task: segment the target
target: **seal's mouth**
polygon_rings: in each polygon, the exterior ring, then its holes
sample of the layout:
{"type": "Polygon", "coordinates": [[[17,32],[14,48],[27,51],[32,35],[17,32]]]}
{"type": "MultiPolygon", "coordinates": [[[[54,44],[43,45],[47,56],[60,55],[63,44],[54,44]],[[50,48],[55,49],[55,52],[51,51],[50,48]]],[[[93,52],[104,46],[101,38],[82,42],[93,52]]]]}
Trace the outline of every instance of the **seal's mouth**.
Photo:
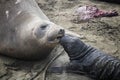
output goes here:
{"type": "Polygon", "coordinates": [[[64,36],[64,35],[60,34],[62,35],[59,35],[55,38],[59,40],[64,36]]]}
{"type": "Polygon", "coordinates": [[[48,39],[49,43],[58,43],[62,37],[63,37],[65,33],[64,29],[60,29],[60,31],[58,32],[59,33],[49,38],[48,39]]]}

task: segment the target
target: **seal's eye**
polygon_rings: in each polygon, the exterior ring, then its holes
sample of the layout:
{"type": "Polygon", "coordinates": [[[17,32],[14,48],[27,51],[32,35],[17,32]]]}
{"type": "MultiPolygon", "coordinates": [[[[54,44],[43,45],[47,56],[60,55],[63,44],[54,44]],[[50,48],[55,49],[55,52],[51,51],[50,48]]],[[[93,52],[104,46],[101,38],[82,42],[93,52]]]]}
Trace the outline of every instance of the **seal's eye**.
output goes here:
{"type": "Polygon", "coordinates": [[[44,24],[43,26],[42,24],[40,28],[43,30],[45,30],[48,26],[48,24],[44,24]]]}

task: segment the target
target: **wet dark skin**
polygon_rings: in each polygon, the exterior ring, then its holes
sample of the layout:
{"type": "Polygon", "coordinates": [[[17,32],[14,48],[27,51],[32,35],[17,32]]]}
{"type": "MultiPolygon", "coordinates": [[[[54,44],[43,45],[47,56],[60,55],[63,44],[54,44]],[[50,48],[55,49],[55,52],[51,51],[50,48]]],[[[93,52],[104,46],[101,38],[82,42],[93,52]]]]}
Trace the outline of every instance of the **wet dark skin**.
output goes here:
{"type": "Polygon", "coordinates": [[[99,50],[87,45],[79,39],[79,38],[67,35],[65,35],[60,41],[60,43],[63,47],[64,49],[67,53],[70,59],[70,62],[67,68],[67,69],[72,71],[73,73],[82,74],[83,74],[92,78],[96,80],[120,80],[120,60],[99,50]]]}

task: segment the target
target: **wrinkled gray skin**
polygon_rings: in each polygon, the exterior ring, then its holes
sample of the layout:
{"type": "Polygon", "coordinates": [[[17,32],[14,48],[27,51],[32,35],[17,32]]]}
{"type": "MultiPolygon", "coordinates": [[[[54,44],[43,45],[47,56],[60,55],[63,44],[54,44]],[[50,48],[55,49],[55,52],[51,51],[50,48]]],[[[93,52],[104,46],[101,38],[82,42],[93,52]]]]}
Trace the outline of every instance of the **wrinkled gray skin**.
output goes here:
{"type": "Polygon", "coordinates": [[[106,54],[105,53],[94,48],[85,44],[81,41],[80,42],[79,38],[67,35],[63,37],[60,42],[61,44],[62,45],[69,56],[70,58],[70,63],[67,68],[67,70],[68,70],[75,73],[82,74],[86,75],[96,80],[120,80],[120,60],[116,58],[106,54]]]}
{"type": "Polygon", "coordinates": [[[64,34],[64,29],[57,25],[49,21],[49,20],[43,13],[40,9],[35,1],[36,0],[0,0],[0,54],[1,54],[9,56],[16,58],[28,60],[36,59],[40,59],[44,58],[48,55],[49,55],[53,48],[58,44],[59,40],[64,34]]]}

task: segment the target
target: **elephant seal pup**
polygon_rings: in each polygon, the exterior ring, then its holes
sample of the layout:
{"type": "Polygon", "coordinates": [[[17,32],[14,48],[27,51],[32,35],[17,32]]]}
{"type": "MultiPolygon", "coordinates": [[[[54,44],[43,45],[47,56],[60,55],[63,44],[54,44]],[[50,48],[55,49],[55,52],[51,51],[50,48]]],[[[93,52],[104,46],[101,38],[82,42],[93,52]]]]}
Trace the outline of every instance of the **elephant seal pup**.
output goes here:
{"type": "Polygon", "coordinates": [[[40,9],[35,1],[36,0],[1,0],[0,3],[0,54],[1,54],[9,56],[16,58],[28,60],[39,59],[45,58],[48,54],[49,55],[53,48],[58,44],[59,40],[64,34],[64,29],[53,23],[49,21],[49,20],[43,13],[40,9]]]}
{"type": "Polygon", "coordinates": [[[67,70],[71,71],[75,73],[82,74],[86,75],[96,80],[120,80],[120,60],[107,54],[105,54],[105,53],[94,48],[85,44],[81,41],[80,42],[79,38],[67,35],[63,37],[62,38],[60,41],[61,44],[64,48],[70,58],[70,63],[67,68],[67,70]]]}

